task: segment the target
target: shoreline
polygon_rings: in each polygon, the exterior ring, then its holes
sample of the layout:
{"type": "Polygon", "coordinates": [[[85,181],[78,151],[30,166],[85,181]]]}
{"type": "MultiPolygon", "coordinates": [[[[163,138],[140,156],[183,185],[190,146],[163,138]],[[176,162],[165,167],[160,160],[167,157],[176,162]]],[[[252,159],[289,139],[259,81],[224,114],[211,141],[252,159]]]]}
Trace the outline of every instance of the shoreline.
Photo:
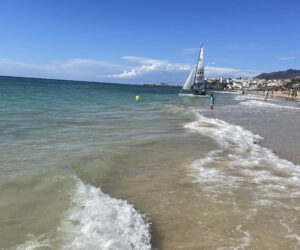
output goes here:
{"type": "MultiPolygon", "coordinates": [[[[284,92],[280,91],[274,92],[273,93],[269,91],[269,98],[278,98],[276,97],[284,99],[287,101],[294,101],[298,102],[300,101],[300,97],[298,94],[297,97],[293,97],[293,100],[288,100],[288,92],[284,92]]],[[[249,93],[263,95],[264,97],[264,91],[250,91],[246,90],[245,93],[249,93]]]]}
{"type": "MultiPolygon", "coordinates": [[[[269,149],[273,151],[277,156],[281,158],[289,161],[296,165],[300,165],[300,161],[299,150],[297,150],[298,146],[297,140],[292,137],[290,132],[284,131],[280,132],[286,135],[280,136],[276,134],[270,135],[268,131],[262,132],[264,131],[255,131],[260,135],[264,137],[264,140],[260,144],[260,145],[269,149]],[[275,142],[281,140],[281,145],[275,142]],[[294,142],[293,146],[290,145],[291,140],[294,142]]],[[[296,103],[300,102],[300,97],[299,95],[292,100],[288,100],[287,92],[278,91],[273,93],[269,91],[269,99],[277,98],[285,103],[288,102],[294,102],[298,106],[296,103]]],[[[247,94],[252,94],[260,96],[264,96],[264,91],[248,91],[248,90],[244,92],[247,94]]],[[[289,124],[285,124],[284,128],[289,130],[289,124]]],[[[245,127],[246,129],[253,130],[245,127]]],[[[271,124],[268,125],[273,127],[271,124]]],[[[277,128],[277,132],[278,130],[280,128],[277,128]]]]}

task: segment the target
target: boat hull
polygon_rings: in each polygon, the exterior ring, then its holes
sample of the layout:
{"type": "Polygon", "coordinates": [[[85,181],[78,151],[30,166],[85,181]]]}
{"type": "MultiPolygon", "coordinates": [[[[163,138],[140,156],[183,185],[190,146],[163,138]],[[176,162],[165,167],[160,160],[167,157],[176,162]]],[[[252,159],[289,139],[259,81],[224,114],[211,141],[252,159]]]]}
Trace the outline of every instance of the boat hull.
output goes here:
{"type": "Polygon", "coordinates": [[[207,98],[210,96],[208,95],[195,95],[191,93],[192,94],[179,93],[179,96],[182,97],[196,97],[207,98]]]}

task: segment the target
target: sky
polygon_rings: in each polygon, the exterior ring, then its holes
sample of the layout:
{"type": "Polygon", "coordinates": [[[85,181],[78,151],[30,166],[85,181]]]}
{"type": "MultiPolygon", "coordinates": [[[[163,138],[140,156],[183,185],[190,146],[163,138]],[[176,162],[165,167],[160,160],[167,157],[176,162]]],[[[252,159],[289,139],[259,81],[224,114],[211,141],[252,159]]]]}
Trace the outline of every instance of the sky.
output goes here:
{"type": "Polygon", "coordinates": [[[290,69],[300,69],[300,0],[210,0],[186,1],[153,0],[149,1],[137,0],[94,0],[0,0],[0,75],[109,82],[138,84],[160,82],[175,84],[183,83],[196,63],[201,42],[204,44],[205,77],[253,77],[262,72],[269,72],[290,69]]]}

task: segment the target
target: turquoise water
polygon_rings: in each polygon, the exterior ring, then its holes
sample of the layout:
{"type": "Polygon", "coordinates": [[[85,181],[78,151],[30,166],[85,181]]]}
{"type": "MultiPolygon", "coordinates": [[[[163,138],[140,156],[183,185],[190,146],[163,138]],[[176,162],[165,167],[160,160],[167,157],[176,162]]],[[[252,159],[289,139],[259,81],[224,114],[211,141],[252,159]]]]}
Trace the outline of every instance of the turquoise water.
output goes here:
{"type": "Polygon", "coordinates": [[[267,103],[262,102],[262,97],[257,95],[223,92],[215,92],[216,106],[214,111],[209,111],[209,98],[178,96],[179,88],[129,85],[37,79],[0,77],[0,172],[0,247],[7,249],[171,249],[223,248],[297,249],[300,243],[299,212],[300,191],[299,142],[299,104],[278,99],[272,99],[267,103]],[[136,95],[141,95],[141,101],[134,100],[136,95]]]}
{"type": "Polygon", "coordinates": [[[36,159],[37,155],[31,155],[21,150],[24,145],[30,150],[34,150],[41,158],[48,157],[55,158],[59,161],[68,154],[69,150],[84,154],[98,146],[106,147],[107,141],[111,146],[114,142],[125,141],[138,137],[134,125],[151,127],[148,122],[161,102],[167,101],[177,90],[162,89],[163,91],[149,87],[145,87],[130,85],[125,85],[90,83],[45,80],[41,81],[34,79],[29,79],[2,79],[1,86],[1,115],[2,119],[1,126],[1,144],[5,146],[5,150],[8,155],[1,170],[8,174],[26,171],[36,171],[35,167],[46,170],[54,167],[52,163],[46,161],[42,167],[39,162],[36,167],[33,160],[27,164],[28,156],[36,159]],[[143,102],[137,103],[134,96],[143,92],[143,102]],[[15,159],[21,157],[20,152],[23,158],[15,165],[15,159]],[[51,155],[46,155],[46,151],[52,151],[51,155]],[[7,160],[12,159],[11,165],[7,160]]]}

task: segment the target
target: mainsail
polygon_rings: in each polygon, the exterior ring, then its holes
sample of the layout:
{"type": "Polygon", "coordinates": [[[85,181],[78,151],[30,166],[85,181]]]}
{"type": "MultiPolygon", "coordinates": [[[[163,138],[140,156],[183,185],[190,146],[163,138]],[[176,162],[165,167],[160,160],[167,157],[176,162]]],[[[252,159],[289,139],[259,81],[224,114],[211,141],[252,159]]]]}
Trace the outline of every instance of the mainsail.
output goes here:
{"type": "Polygon", "coordinates": [[[193,69],[182,88],[184,90],[192,91],[193,93],[193,95],[205,95],[206,93],[205,88],[204,75],[204,71],[203,52],[203,43],[201,43],[200,51],[199,54],[198,61],[196,69],[196,74],[195,73],[194,74],[195,70],[193,69]],[[193,82],[193,78],[194,76],[194,80],[193,82]]]}
{"type": "Polygon", "coordinates": [[[192,85],[192,89],[198,91],[200,93],[202,93],[202,90],[205,89],[204,76],[204,69],[203,52],[203,43],[201,43],[200,52],[197,65],[196,73],[194,81],[194,84],[192,85]]]}
{"type": "Polygon", "coordinates": [[[193,69],[190,74],[185,83],[183,86],[183,89],[186,90],[191,90],[191,87],[194,74],[194,69],[193,69]]]}

